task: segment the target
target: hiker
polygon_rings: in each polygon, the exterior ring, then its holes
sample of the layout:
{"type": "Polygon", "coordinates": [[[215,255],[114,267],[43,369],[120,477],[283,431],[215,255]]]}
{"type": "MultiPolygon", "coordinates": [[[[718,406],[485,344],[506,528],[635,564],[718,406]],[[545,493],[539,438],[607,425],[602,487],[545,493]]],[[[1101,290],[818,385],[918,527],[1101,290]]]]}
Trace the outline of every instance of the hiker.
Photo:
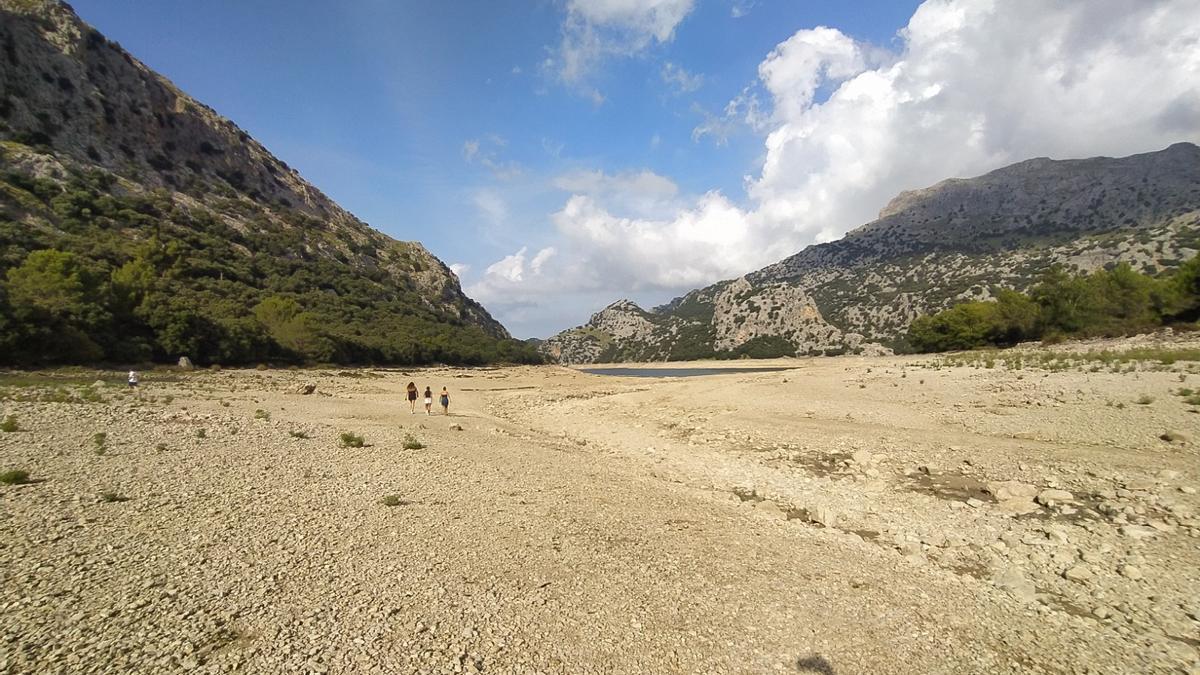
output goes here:
{"type": "Polygon", "coordinates": [[[415,384],[415,382],[410,382],[407,386],[407,398],[410,404],[410,414],[415,414],[415,407],[418,396],[418,388],[415,384]]]}
{"type": "Polygon", "coordinates": [[[424,402],[425,408],[427,415],[431,415],[431,409],[433,401],[433,395],[430,387],[426,386],[424,393],[424,402]]]}
{"type": "Polygon", "coordinates": [[[443,409],[443,414],[448,416],[448,408],[450,400],[447,388],[443,386],[440,396],[440,403],[443,409]]]}
{"type": "Polygon", "coordinates": [[[136,370],[131,370],[128,374],[128,387],[132,389],[137,387],[139,383],[139,375],[136,370]]]}

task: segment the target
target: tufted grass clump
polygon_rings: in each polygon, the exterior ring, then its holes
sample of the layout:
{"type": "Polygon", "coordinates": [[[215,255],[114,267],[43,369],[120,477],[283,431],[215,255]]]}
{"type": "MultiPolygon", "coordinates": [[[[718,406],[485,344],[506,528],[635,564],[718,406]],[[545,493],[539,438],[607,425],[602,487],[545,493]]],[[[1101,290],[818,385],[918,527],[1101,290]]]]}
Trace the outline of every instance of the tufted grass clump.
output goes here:
{"type": "Polygon", "coordinates": [[[290,430],[288,433],[291,438],[300,439],[310,439],[311,437],[308,433],[302,430],[290,430]]]}
{"type": "Polygon", "coordinates": [[[407,434],[403,446],[407,450],[418,450],[427,447],[412,435],[407,434]]]}
{"type": "Polygon", "coordinates": [[[114,491],[103,491],[98,494],[99,501],[103,503],[117,503],[127,501],[130,499],[129,498],[114,491]]]}
{"type": "Polygon", "coordinates": [[[256,409],[254,415],[255,420],[256,419],[268,420],[272,419],[270,413],[262,409],[256,409]]]}
{"type": "Polygon", "coordinates": [[[390,494],[382,497],[380,501],[384,506],[392,507],[404,505],[405,503],[399,495],[394,494],[390,494]]]}
{"type": "Polygon", "coordinates": [[[9,485],[21,485],[29,482],[29,472],[22,470],[9,470],[0,473],[0,484],[9,485]]]}
{"type": "Polygon", "coordinates": [[[361,448],[365,446],[365,441],[362,436],[349,432],[344,432],[340,434],[340,443],[342,447],[349,448],[361,448]]]}
{"type": "Polygon", "coordinates": [[[1143,394],[1134,402],[1139,405],[1149,405],[1156,401],[1154,397],[1149,395],[1143,394]]]}
{"type": "Polygon", "coordinates": [[[199,439],[203,439],[207,437],[207,432],[205,428],[201,428],[196,431],[196,437],[199,439]]]}
{"type": "Polygon", "coordinates": [[[17,419],[14,415],[8,415],[0,423],[0,432],[12,433],[13,432],[19,431],[20,428],[17,419]]]}

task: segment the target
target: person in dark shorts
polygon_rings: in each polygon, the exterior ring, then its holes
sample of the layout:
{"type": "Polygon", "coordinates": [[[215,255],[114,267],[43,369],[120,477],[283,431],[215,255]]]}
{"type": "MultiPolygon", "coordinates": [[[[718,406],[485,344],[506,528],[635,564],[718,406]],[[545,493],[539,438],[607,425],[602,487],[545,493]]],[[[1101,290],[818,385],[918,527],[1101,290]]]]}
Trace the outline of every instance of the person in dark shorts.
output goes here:
{"type": "Polygon", "coordinates": [[[128,374],[128,387],[131,389],[138,387],[140,379],[138,371],[131,370],[128,374]]]}
{"type": "Polygon", "coordinates": [[[433,400],[433,395],[430,387],[426,386],[424,393],[424,402],[425,408],[427,415],[432,415],[431,411],[433,400]]]}
{"type": "Polygon", "coordinates": [[[407,399],[410,404],[410,410],[411,414],[415,414],[415,408],[418,395],[418,388],[415,384],[415,382],[410,382],[407,386],[407,399]]]}
{"type": "Polygon", "coordinates": [[[440,394],[440,403],[443,409],[443,414],[448,416],[448,408],[450,400],[447,388],[443,387],[440,394]]]}

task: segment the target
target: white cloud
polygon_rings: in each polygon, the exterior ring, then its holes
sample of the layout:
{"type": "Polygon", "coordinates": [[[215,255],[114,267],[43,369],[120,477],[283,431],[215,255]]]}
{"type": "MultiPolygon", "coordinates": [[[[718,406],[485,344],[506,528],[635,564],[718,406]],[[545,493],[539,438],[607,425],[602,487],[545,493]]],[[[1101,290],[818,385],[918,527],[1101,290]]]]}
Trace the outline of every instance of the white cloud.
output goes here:
{"type": "Polygon", "coordinates": [[[731,9],[731,16],[734,18],[741,18],[747,15],[756,4],[756,0],[734,0],[731,9]]]}
{"type": "Polygon", "coordinates": [[[672,62],[665,62],[660,72],[661,79],[677,94],[688,93],[696,91],[703,85],[704,79],[702,75],[690,73],[680,66],[672,62]]]}
{"type": "Polygon", "coordinates": [[[487,169],[497,178],[503,180],[511,180],[520,176],[524,173],[524,169],[519,162],[503,160],[500,155],[502,150],[508,146],[508,140],[496,134],[488,134],[480,139],[471,139],[464,142],[462,152],[465,161],[469,164],[476,164],[487,169]]]}
{"type": "Polygon", "coordinates": [[[505,299],[539,305],[543,324],[552,324],[565,298],[624,295],[657,288],[681,291],[744,273],[794,253],[810,243],[830,240],[871,219],[899,191],[930,185],[947,177],[976,175],[1029,157],[1119,156],[1162,148],[1181,140],[1200,141],[1200,3],[1190,0],[1164,0],[1071,2],[1040,0],[926,0],[900,33],[895,51],[882,51],[829,28],[802,29],[768,53],[758,69],[758,82],[694,132],[694,137],[727,138],[734,120],[764,134],[764,161],[757,176],[747,179],[747,203],[738,205],[716,191],[692,198],[646,190],[670,179],[636,179],[646,171],[612,176],[592,171],[559,178],[558,186],[573,193],[551,219],[557,230],[556,251],[534,275],[525,270],[521,280],[487,274],[474,287],[486,303],[502,286],[505,299]]]}
{"type": "Polygon", "coordinates": [[[508,222],[509,212],[508,205],[499,193],[489,188],[484,188],[476,192],[473,196],[473,202],[479,211],[490,224],[499,225],[508,222]]]}
{"type": "Polygon", "coordinates": [[[676,28],[692,10],[695,0],[568,0],[560,44],[543,64],[543,68],[564,83],[578,88],[580,93],[590,98],[598,105],[604,101],[603,93],[586,83],[597,66],[606,59],[634,56],[656,44],[665,44],[673,39],[676,28]]]}
{"type": "Polygon", "coordinates": [[[461,277],[471,269],[470,265],[462,263],[453,263],[447,266],[456,276],[461,277]]]}

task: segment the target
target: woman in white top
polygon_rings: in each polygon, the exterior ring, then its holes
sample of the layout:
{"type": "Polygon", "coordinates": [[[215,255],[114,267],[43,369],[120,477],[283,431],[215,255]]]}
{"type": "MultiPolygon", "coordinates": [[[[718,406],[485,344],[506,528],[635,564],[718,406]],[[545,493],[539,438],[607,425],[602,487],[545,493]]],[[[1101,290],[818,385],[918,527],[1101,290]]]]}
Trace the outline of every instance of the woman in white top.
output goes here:
{"type": "Polygon", "coordinates": [[[139,382],[139,375],[136,371],[132,370],[128,372],[128,385],[130,388],[134,388],[138,386],[139,382]]]}
{"type": "Polygon", "coordinates": [[[430,387],[427,386],[424,392],[424,402],[425,408],[427,415],[432,415],[431,411],[433,400],[433,394],[430,387]]]}

